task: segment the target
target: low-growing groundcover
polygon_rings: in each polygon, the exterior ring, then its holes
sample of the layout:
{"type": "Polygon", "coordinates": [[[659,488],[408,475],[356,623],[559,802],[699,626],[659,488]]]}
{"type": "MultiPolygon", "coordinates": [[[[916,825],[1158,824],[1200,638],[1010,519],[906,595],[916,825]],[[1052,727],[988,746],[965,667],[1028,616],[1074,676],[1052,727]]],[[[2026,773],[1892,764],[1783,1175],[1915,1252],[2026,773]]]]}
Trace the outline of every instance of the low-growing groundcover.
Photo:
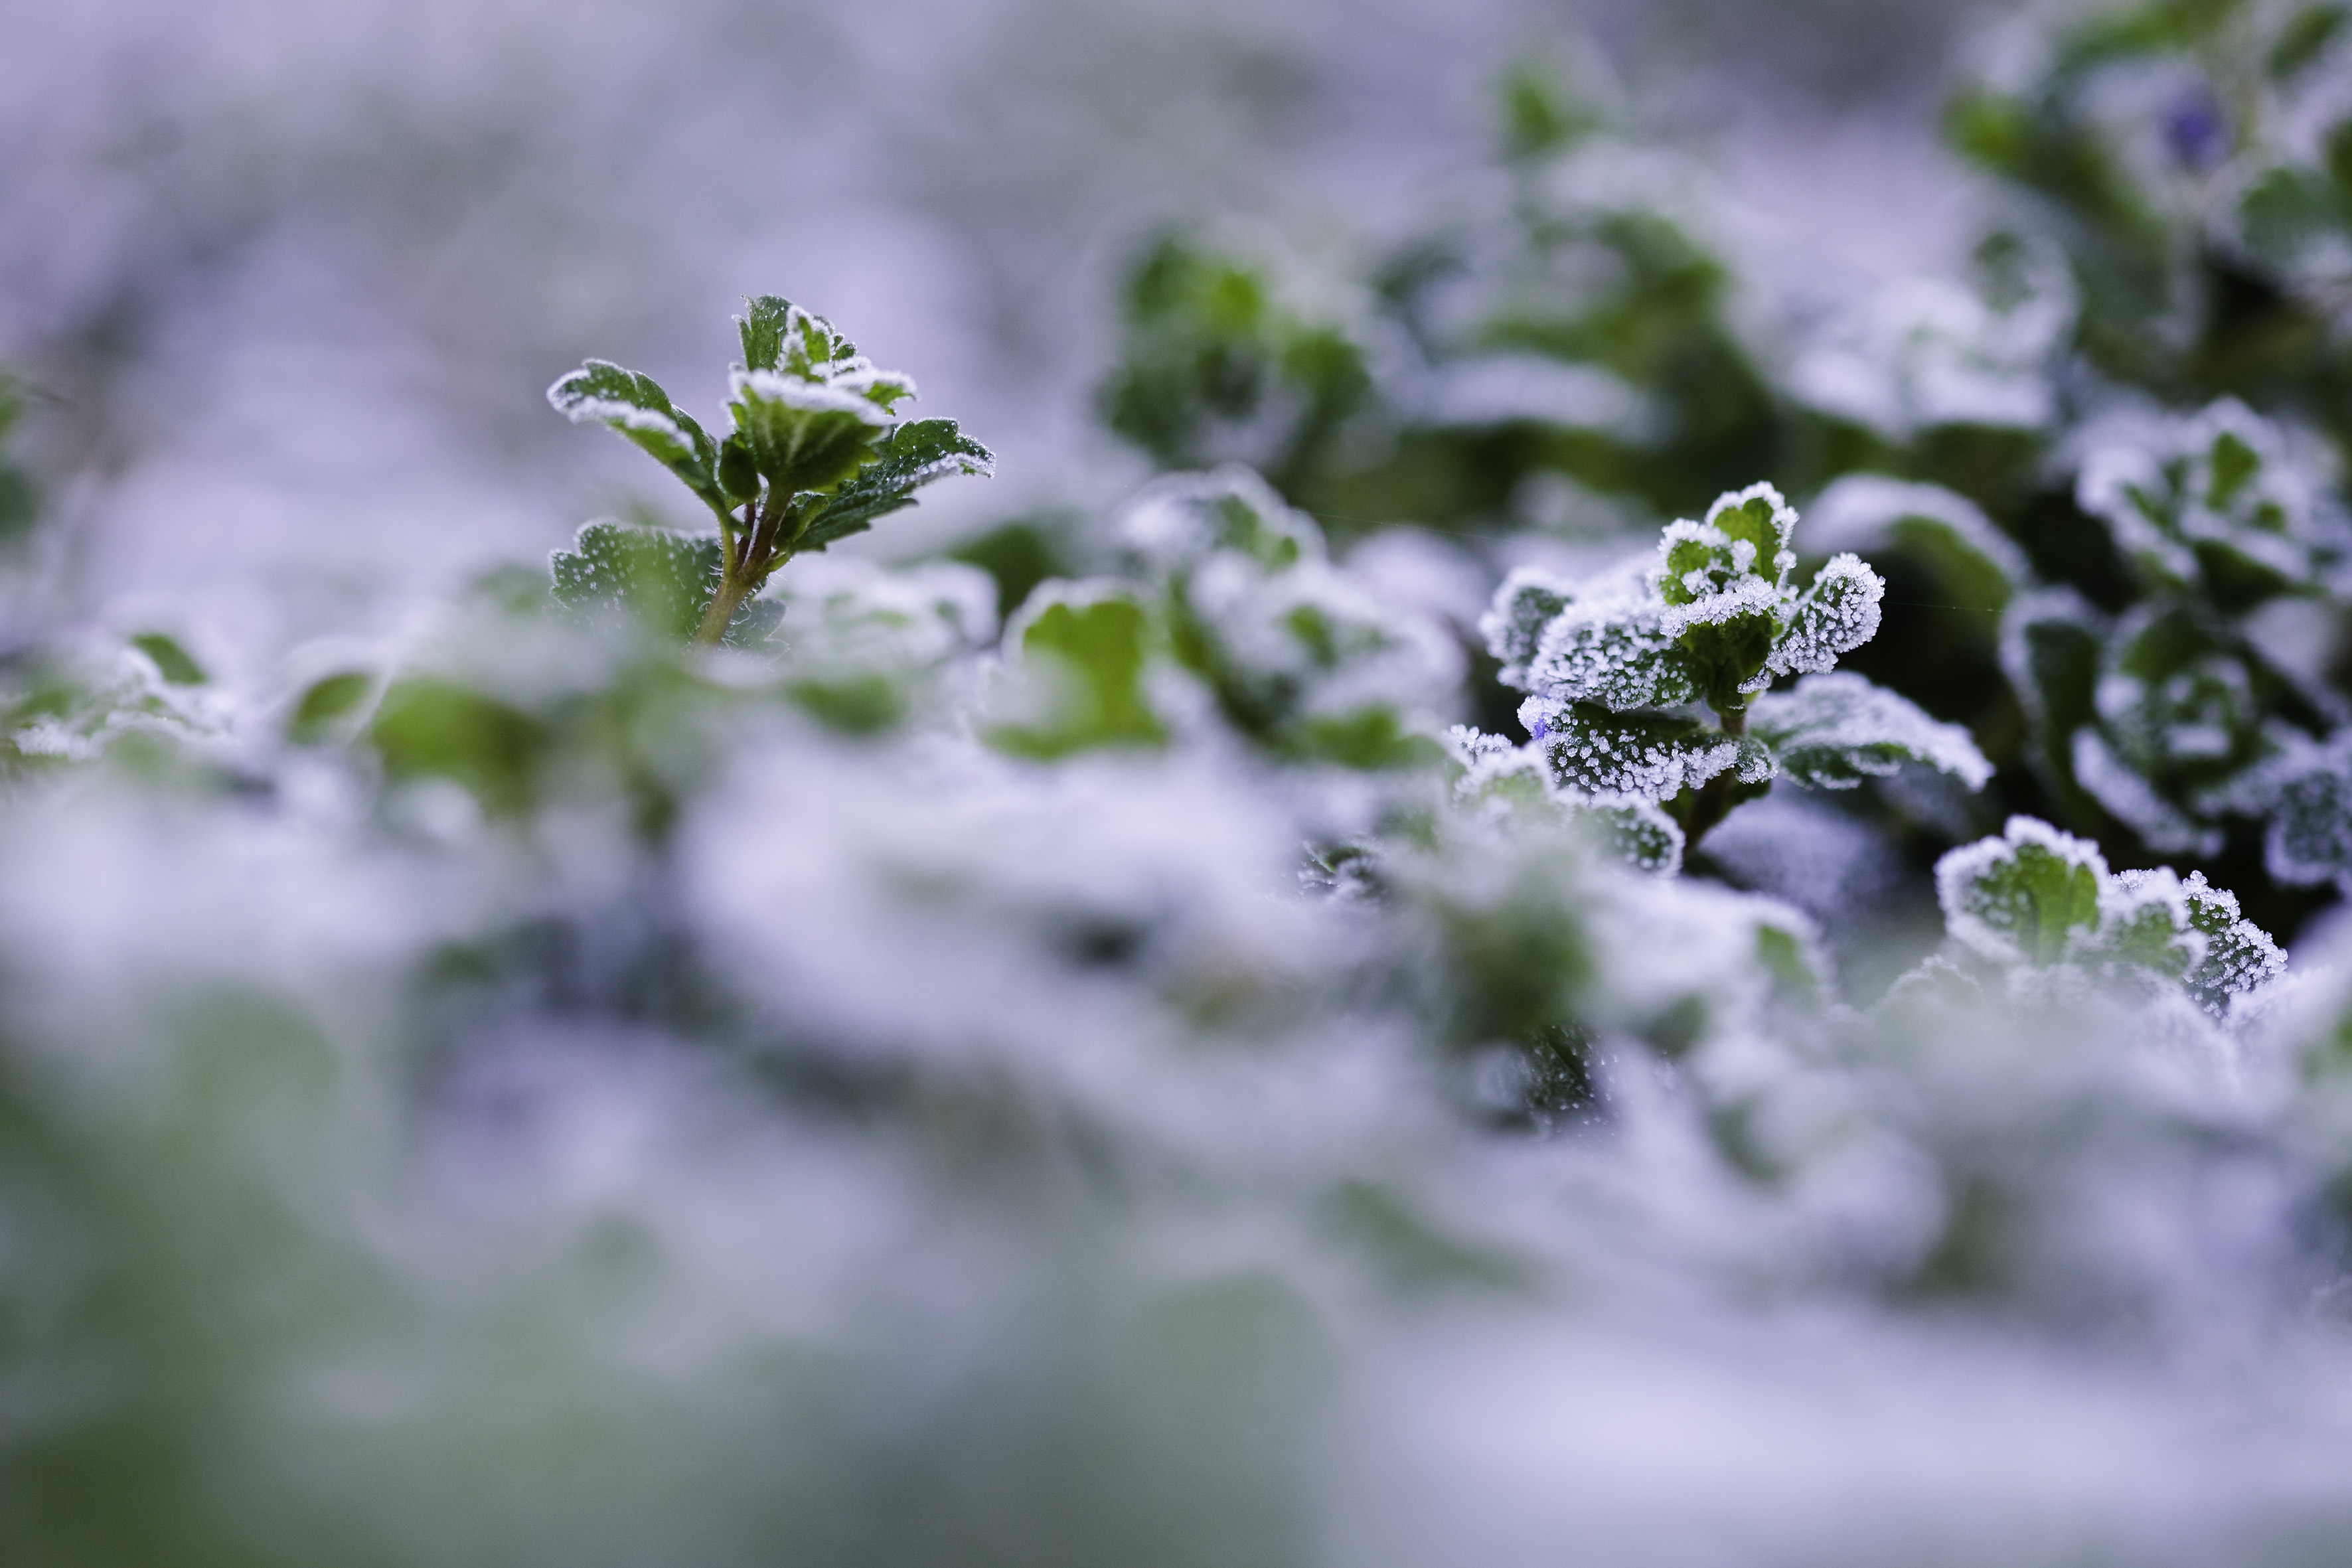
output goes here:
{"type": "MultiPolygon", "coordinates": [[[[194,636],[69,634],[8,651],[0,757],[0,1561],[46,1564],[1234,1563],[2333,1563],[2351,1537],[2352,952],[2326,921],[2273,932],[2255,903],[2308,916],[2331,826],[2336,506],[2320,340],[2273,384],[2158,383],[2091,314],[2056,316],[2025,370],[2000,357],[2026,295],[1942,317],[1971,415],[2035,413],[2050,428],[1952,422],[1957,375],[1889,378],[1948,399],[1891,434],[1803,411],[1832,378],[1739,342],[1666,218],[1555,168],[1599,133],[1514,79],[1514,178],[1584,216],[1539,236],[1612,251],[1644,311],[1655,362],[1568,305],[1510,350],[1617,377],[1666,423],[1601,438],[1522,417],[1489,449],[1617,507],[1607,531],[1489,515],[1486,554],[1406,534],[1338,542],[1298,501],[1379,471],[1473,518],[1492,496],[1444,479],[1461,425],[1346,426],[1424,394],[1365,373],[1262,452],[1232,449],[1236,398],[1187,414],[1178,320],[1108,403],[1120,429],[1167,430],[1171,470],[1066,541],[1064,574],[1018,589],[961,561],[831,552],[991,454],[812,314],[770,296],[748,303],[723,433],[641,375],[593,361],[550,390],[557,409],[639,445],[709,514],[698,530],[604,519],[539,570],[493,574],[388,656],[226,689],[194,636]],[[1968,710],[1903,616],[1904,582],[1940,582],[1983,619],[1945,660],[2008,682],[1968,710]],[[1893,888],[1812,913],[1756,887],[1828,859],[1882,868],[1893,888]],[[1769,365],[1677,424],[1674,398],[1735,364],[1769,365]],[[1481,613],[1423,591],[1467,563],[1494,589],[1481,613]],[[1801,470],[1739,431],[1810,428],[1801,470]]],[[[2275,19],[2228,7],[2157,8],[2046,70],[2186,59],[2275,19]]],[[[2114,261],[2091,229],[2048,221],[2049,271],[2114,261]]],[[[2265,58],[2317,71],[2335,45],[2289,16],[2265,58]]],[[[1288,375],[1338,352],[1308,331],[1275,358],[1288,375]]],[[[1205,283],[1163,255],[1153,309],[1205,283]]]]}

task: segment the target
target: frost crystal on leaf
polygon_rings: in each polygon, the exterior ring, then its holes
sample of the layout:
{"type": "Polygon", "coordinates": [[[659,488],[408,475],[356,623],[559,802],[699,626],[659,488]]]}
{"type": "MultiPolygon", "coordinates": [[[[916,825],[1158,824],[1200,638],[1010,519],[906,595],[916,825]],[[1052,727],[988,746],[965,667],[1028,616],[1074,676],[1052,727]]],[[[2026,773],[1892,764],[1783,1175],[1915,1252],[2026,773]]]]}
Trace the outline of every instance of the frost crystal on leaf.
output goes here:
{"type": "Polygon", "coordinates": [[[1996,961],[2046,965],[2063,961],[2099,921],[2101,892],[2109,879],[2106,863],[2095,844],[2071,837],[2032,817],[2012,816],[2001,836],[1954,849],[1937,860],[1935,875],[1938,899],[1951,936],[1979,954],[1996,961]]]}
{"type": "Polygon", "coordinates": [[[1822,787],[1852,788],[1866,777],[1889,775],[1906,763],[1923,764],[1957,777],[1973,791],[1990,780],[1993,769],[1961,727],[1935,720],[1904,698],[1848,672],[1804,676],[1790,691],[1760,696],[1751,708],[1750,731],[1771,747],[1783,771],[1801,783],[1822,787]]]}
{"type": "Polygon", "coordinates": [[[2173,588],[2238,595],[2249,592],[2307,592],[2341,566],[2352,540],[2344,518],[2328,499],[2328,479],[2294,451],[2285,433],[2234,399],[2224,399],[2190,416],[2137,427],[2118,426],[2086,456],[2077,484],[2078,505],[2107,524],[2126,557],[2152,583],[2173,588]]]}
{"type": "Polygon", "coordinates": [[[1823,566],[1812,585],[1798,602],[1784,636],[1774,648],[1766,667],[1775,674],[1798,674],[1830,670],[1841,656],[1870,641],[1879,628],[1885,584],[1875,573],[1857,557],[1849,553],[1837,555],[1823,566]]]}
{"type": "Polygon", "coordinates": [[[2266,772],[2263,783],[2270,807],[2264,842],[2265,867],[2273,878],[2294,886],[2352,882],[2352,731],[2347,729],[2322,744],[2298,741],[2266,772]]]}
{"type": "Polygon", "coordinates": [[[1721,497],[1702,521],[1668,524],[1647,571],[1622,571],[1576,588],[1536,572],[1514,572],[1481,626],[1507,681],[1532,693],[1520,716],[1549,758],[1558,787],[1587,795],[1625,795],[1666,803],[1728,773],[1737,787],[1669,807],[1693,841],[1783,769],[1801,783],[1846,787],[1914,762],[1939,768],[1978,789],[1990,770],[1964,733],[1855,676],[1827,677],[1839,657],[1867,641],[1877,628],[1884,583],[1854,554],[1835,556],[1801,595],[1792,585],[1794,512],[1769,484],[1721,497]],[[1805,674],[1809,682],[1783,699],[1763,695],[1779,674],[1805,674]],[[1716,713],[1720,728],[1687,710],[1700,701],[1716,713]]]}
{"type": "Polygon", "coordinates": [[[1560,700],[1596,702],[1613,710],[1677,706],[1697,696],[1678,646],[1676,631],[1665,624],[1669,612],[1654,603],[1628,605],[1602,600],[1564,605],[1543,629],[1534,655],[1524,668],[1526,688],[1560,700]]]}
{"type": "Polygon", "coordinates": [[[2177,983],[2189,1000],[2212,1019],[2230,1017],[2233,1001],[2272,983],[2284,970],[2286,960],[2269,935],[2242,918],[2234,894],[2210,887],[2200,872],[2183,879],[2163,867],[2111,874],[2095,847],[2029,817],[2011,817],[2002,836],[1950,851],[1937,865],[1937,891],[1951,937],[1984,960],[2051,973],[2056,992],[2012,975],[2011,994],[2021,998],[2072,994],[2102,975],[2147,984],[2151,975],[2177,983]]]}
{"type": "Polygon", "coordinates": [[[1756,742],[1728,736],[1694,717],[1663,713],[1617,713],[1592,703],[1559,703],[1532,697],[1521,709],[1522,722],[1538,734],[1556,783],[1585,795],[1622,795],[1654,801],[1664,800],[1731,770],[1745,782],[1761,782],[1770,777],[1770,758],[1756,742]]]}
{"type": "Polygon", "coordinates": [[[1553,574],[1532,566],[1514,567],[1496,592],[1491,607],[1478,623],[1478,630],[1490,654],[1503,666],[1496,678],[1506,685],[1527,690],[1531,679],[1528,667],[1546,627],[1576,599],[1576,589],[1553,574]]]}
{"type": "Polygon", "coordinates": [[[1261,477],[1248,468],[1230,464],[1208,472],[1171,474],[1149,485],[1122,509],[1113,525],[1121,545],[1137,564],[1155,573],[1171,574],[1191,570],[1218,552],[1234,553],[1270,572],[1325,556],[1325,542],[1314,520],[1288,506],[1261,477]]]}

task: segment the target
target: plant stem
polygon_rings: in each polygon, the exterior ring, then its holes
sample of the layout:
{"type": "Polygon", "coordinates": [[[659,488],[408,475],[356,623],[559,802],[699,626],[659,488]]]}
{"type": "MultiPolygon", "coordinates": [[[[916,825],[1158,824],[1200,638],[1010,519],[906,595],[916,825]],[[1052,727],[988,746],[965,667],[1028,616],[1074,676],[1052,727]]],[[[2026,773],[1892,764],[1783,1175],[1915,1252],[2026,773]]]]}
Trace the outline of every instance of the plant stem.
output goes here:
{"type": "MultiPolygon", "coordinates": [[[[1685,854],[1696,847],[1703,837],[1727,815],[1734,804],[1733,795],[1738,786],[1736,765],[1715,775],[1691,795],[1689,805],[1683,820],[1685,854]]],[[[1717,712],[1723,733],[1733,736],[1743,734],[1747,724],[1745,708],[1717,712]]]]}
{"type": "Polygon", "coordinates": [[[749,580],[737,574],[730,563],[714,598],[706,612],[693,639],[697,645],[716,646],[720,643],[731,620],[753,585],[749,580]]]}
{"type": "Polygon", "coordinates": [[[756,500],[746,503],[741,542],[738,547],[731,529],[724,531],[721,582],[695,634],[694,642],[701,646],[719,646],[738,609],[768,575],[774,552],[774,539],[782,510],[771,487],[769,503],[763,508],[756,500]]]}

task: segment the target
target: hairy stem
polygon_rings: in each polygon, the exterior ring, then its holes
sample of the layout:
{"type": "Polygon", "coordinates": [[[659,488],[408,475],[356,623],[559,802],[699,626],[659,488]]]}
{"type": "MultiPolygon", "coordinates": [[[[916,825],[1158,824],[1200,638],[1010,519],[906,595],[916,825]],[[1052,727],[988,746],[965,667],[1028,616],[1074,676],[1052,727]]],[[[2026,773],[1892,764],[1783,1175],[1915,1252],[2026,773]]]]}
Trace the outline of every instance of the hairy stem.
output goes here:
{"type": "Polygon", "coordinates": [[[739,545],[732,527],[723,531],[722,572],[719,585],[694,636],[696,645],[719,646],[737,610],[767,576],[782,509],[772,493],[769,503],[764,509],[756,500],[746,503],[742,535],[739,545]]]}
{"type": "Polygon", "coordinates": [[[735,614],[751,590],[753,584],[730,569],[722,577],[719,586],[695,635],[694,640],[698,645],[715,646],[720,643],[735,614]]]}

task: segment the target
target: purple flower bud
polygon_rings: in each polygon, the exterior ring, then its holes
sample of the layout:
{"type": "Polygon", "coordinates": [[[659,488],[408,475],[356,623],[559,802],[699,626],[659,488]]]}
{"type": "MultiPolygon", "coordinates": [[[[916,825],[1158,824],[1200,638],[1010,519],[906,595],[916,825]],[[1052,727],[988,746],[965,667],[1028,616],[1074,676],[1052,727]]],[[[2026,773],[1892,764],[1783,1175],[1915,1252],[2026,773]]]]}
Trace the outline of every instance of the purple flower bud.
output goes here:
{"type": "Polygon", "coordinates": [[[2200,85],[2179,98],[2164,116],[2163,130],[2166,144],[2178,163],[2188,169],[2201,172],[2219,163],[2225,152],[2226,129],[2221,111],[2210,91],[2200,85]]]}

